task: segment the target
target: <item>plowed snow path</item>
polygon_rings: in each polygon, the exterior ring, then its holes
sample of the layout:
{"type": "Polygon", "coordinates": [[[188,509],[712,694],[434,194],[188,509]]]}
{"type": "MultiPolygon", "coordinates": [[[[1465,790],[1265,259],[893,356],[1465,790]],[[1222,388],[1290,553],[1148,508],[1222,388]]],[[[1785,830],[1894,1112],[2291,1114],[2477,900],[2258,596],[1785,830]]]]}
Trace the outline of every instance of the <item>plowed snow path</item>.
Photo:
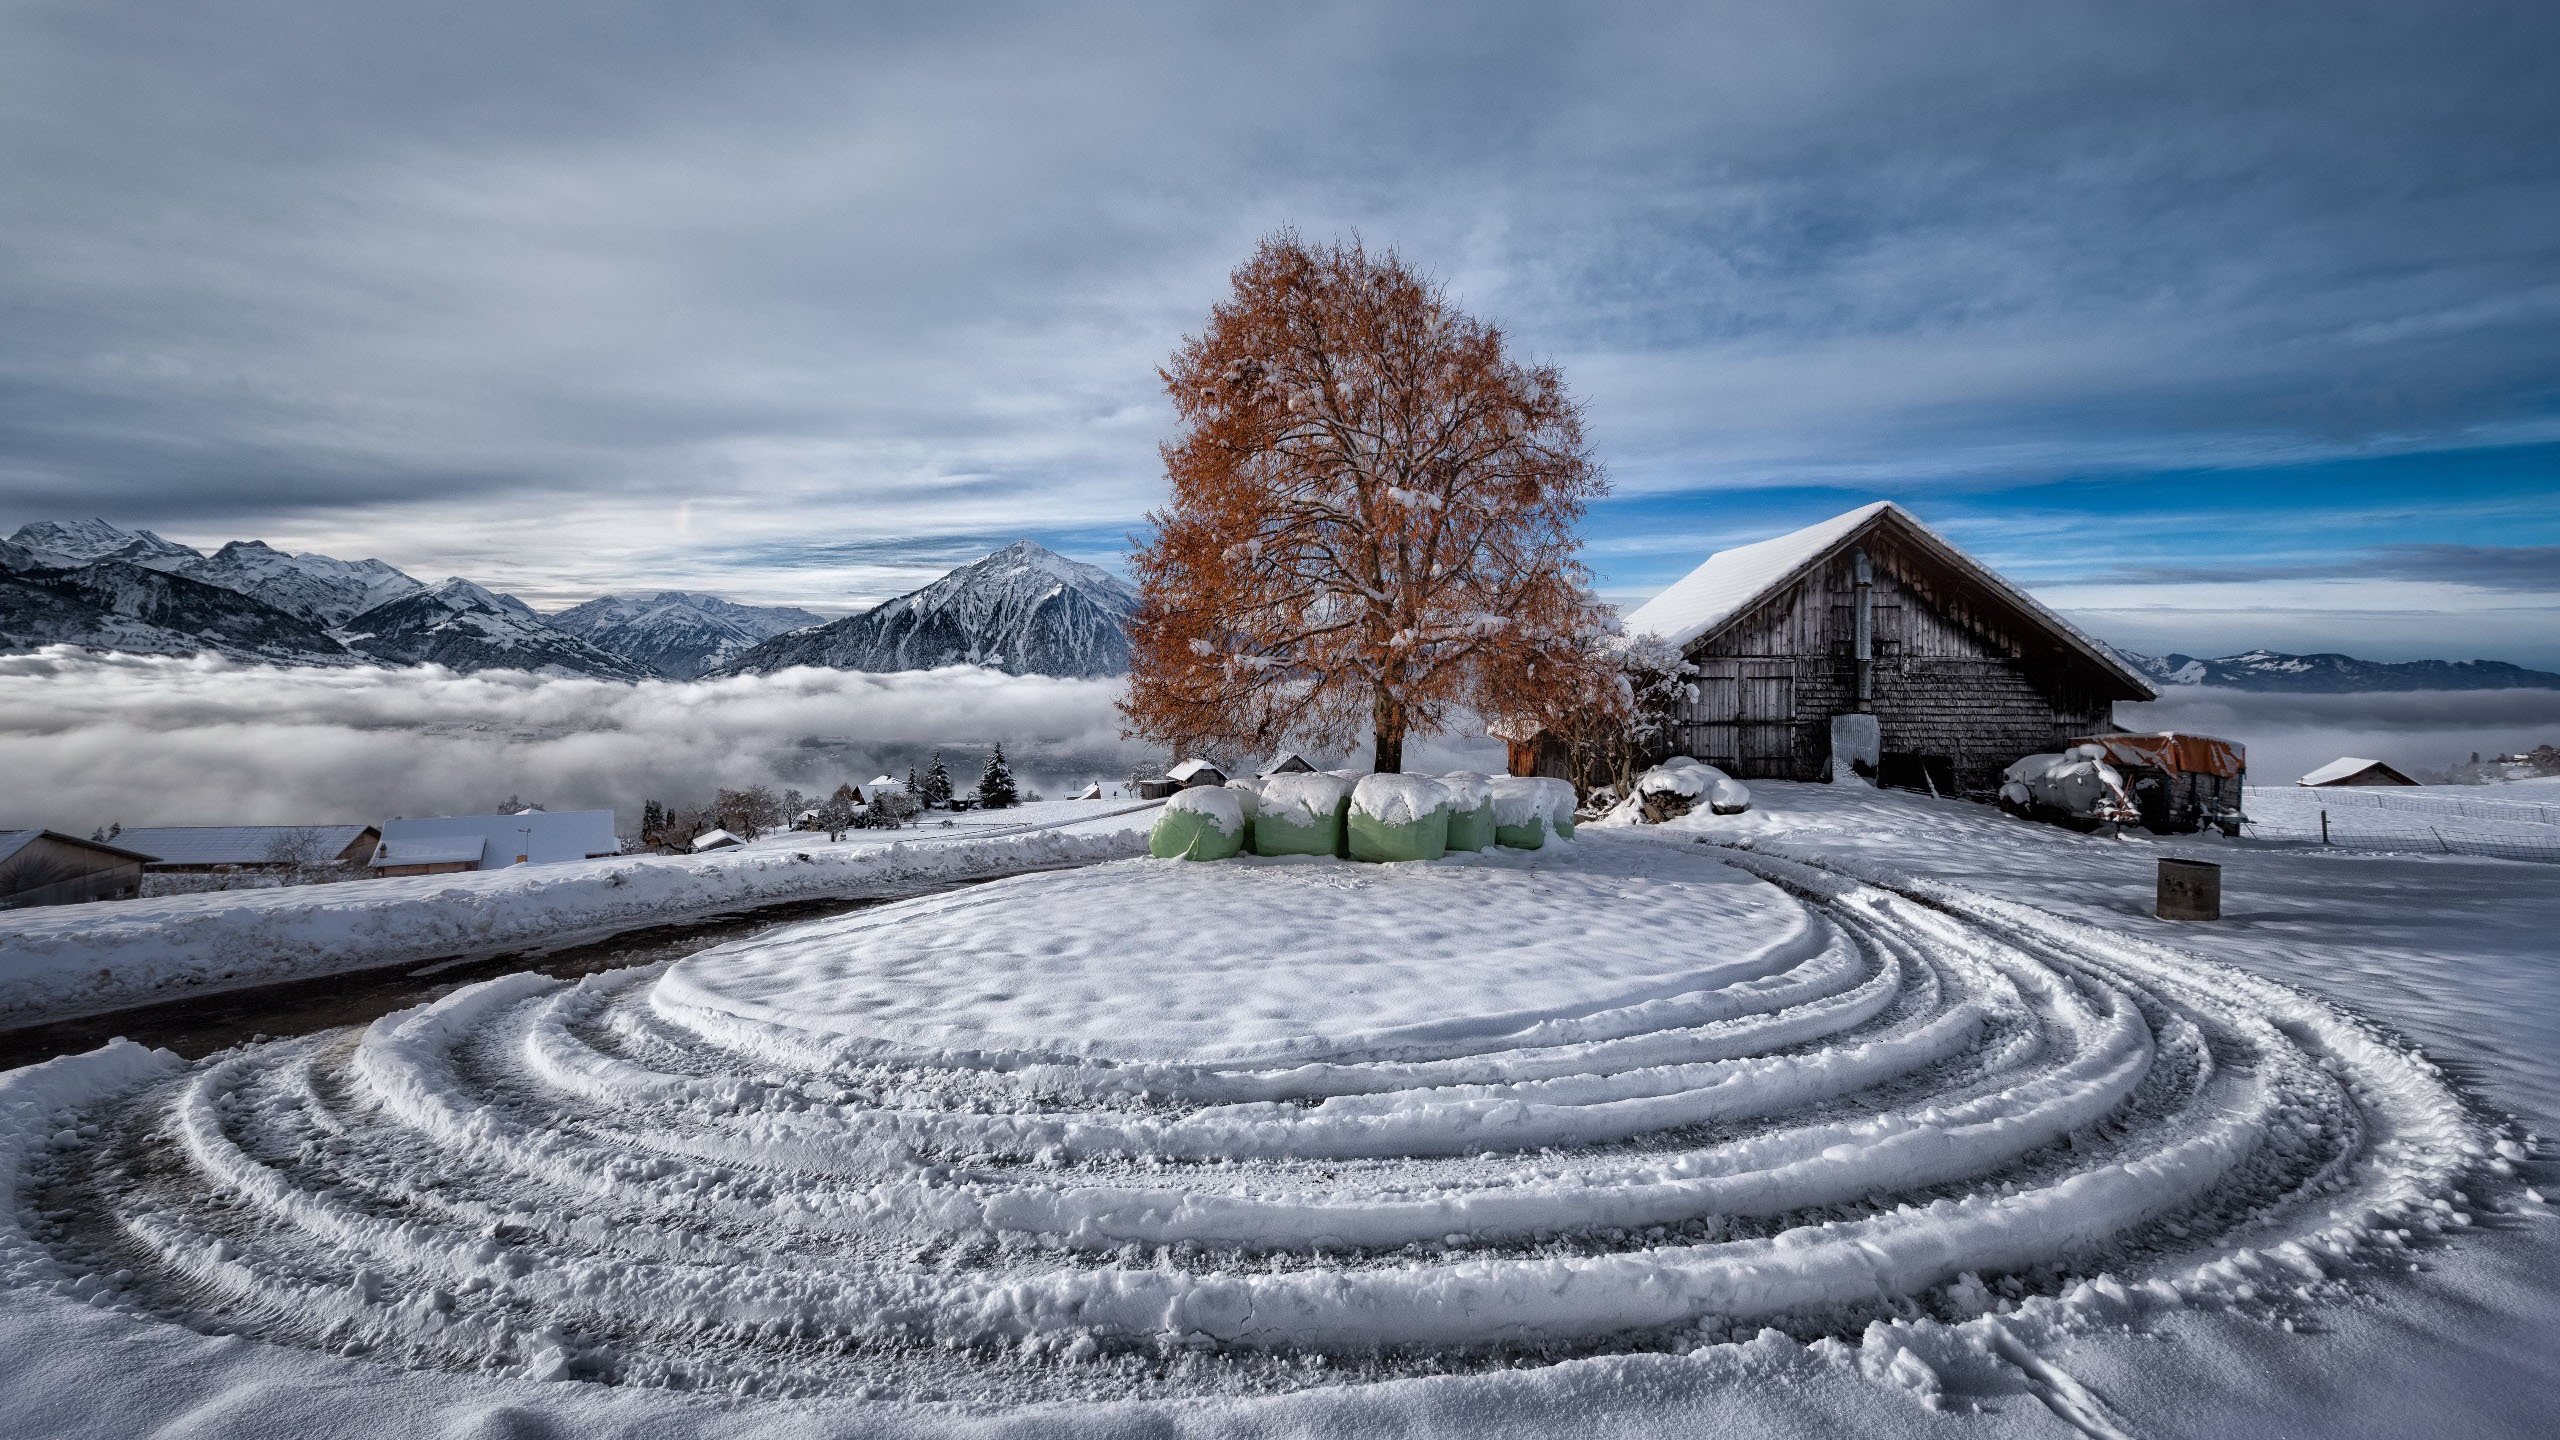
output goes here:
{"type": "MultiPolygon", "coordinates": [[[[2424,1061],[2316,998],[2163,948],[1945,888],[1861,881],[1771,858],[1598,840],[1531,856],[1429,867],[1134,862],[1006,882],[779,933],[659,969],[495,980],[349,1034],[249,1048],[83,1107],[64,1104],[79,1067],[145,1069],[130,1047],[11,1076],[8,1267],[18,1283],[277,1345],[420,1368],[767,1396],[970,1402],[1256,1391],[1627,1349],[1678,1349],[1764,1324],[1854,1338],[1877,1316],[1961,1317],[2037,1294],[2085,1305],[2190,1304],[2314,1281],[2410,1228],[2459,1225],[2446,1198],[2500,1143],[2424,1061]]],[[[1926,1389],[1898,1359],[1881,1378],[1926,1389]]]]}

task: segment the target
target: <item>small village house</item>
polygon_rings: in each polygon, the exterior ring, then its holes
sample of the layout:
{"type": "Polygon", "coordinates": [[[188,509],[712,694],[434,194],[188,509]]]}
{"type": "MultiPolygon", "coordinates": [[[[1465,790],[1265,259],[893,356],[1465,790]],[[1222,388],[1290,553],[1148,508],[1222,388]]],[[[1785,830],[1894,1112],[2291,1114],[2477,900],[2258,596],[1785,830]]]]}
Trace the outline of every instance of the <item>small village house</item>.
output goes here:
{"type": "Polygon", "coordinates": [[[611,856],[622,852],[611,810],[549,812],[529,809],[518,813],[388,820],[369,865],[377,875],[392,876],[454,873],[611,856]]]}
{"type": "Polygon", "coordinates": [[[1208,760],[1197,758],[1186,758],[1168,769],[1161,779],[1142,781],[1138,787],[1140,798],[1162,799],[1184,788],[1224,786],[1229,780],[1223,769],[1208,760]]]}
{"type": "Polygon", "coordinates": [[[85,839],[44,829],[0,830],[0,910],[137,897],[148,855],[113,843],[85,839]]]}
{"type": "Polygon", "coordinates": [[[689,849],[694,853],[703,853],[715,850],[736,847],[744,843],[737,835],[725,829],[712,829],[694,837],[689,844],[689,849]]]}
{"type": "Polygon", "coordinates": [[[2414,786],[2419,783],[2382,761],[2358,757],[2341,757],[2311,771],[2298,779],[2297,786],[2312,788],[2391,786],[2414,786]]]}
{"type": "MultiPolygon", "coordinates": [[[[2112,731],[2114,704],[2156,698],[2150,685],[2114,654],[1892,503],[1880,501],[1776,538],[1719,552],[1623,619],[1626,633],[1659,635],[1697,668],[1664,746],[1744,778],[1826,780],[1837,763],[1883,782],[1960,794],[1995,791],[2005,767],[2027,754],[2057,750],[2068,738],[2112,731]]],[[[1513,738],[1514,773],[1539,773],[1553,762],[1534,738],[1513,738]]]]}
{"type": "Polygon", "coordinates": [[[1272,757],[1258,773],[1260,777],[1266,778],[1274,775],[1290,773],[1312,773],[1316,768],[1298,752],[1283,752],[1272,757]]]}
{"type": "Polygon", "coordinates": [[[364,866],[370,862],[382,836],[378,826],[353,823],[305,826],[249,825],[238,826],[140,827],[123,830],[114,838],[117,844],[153,857],[145,868],[154,873],[206,873],[221,870],[266,870],[328,865],[364,866]]]}

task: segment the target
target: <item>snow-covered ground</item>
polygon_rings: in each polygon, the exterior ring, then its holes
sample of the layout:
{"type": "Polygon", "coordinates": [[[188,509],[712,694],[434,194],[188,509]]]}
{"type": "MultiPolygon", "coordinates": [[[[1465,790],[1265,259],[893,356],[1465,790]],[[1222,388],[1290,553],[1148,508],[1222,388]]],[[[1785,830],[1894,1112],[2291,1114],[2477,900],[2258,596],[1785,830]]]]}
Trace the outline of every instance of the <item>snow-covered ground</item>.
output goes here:
{"type": "Polygon", "coordinates": [[[452,875],[368,879],[329,885],[180,895],[0,913],[0,1028],[202,993],[398,963],[564,945],[627,929],[795,900],[889,894],[950,880],[1137,854],[1152,807],[1135,802],[1064,800],[935,819],[893,832],[855,831],[836,844],[821,834],[781,832],[732,849],[685,856],[637,855],[452,875]]]}
{"type": "Polygon", "coordinates": [[[246,1047],[192,1066],[123,1045],[0,1077],[0,1354],[0,1411],[41,1434],[1380,1433],[2531,1433],[2558,1401],[2553,1226],[2517,1171],[2550,1171],[2490,1110],[2555,1124],[2550,872],[2526,865],[2081,838],[1970,807],[1832,787],[1759,785],[1754,813],[1427,864],[1373,868],[1324,860],[1124,861],[908,902],[576,983],[514,975],[345,1033],[246,1047]],[[2225,923],[2177,928],[2147,919],[2148,860],[2194,849],[2228,861],[2225,923]]]}

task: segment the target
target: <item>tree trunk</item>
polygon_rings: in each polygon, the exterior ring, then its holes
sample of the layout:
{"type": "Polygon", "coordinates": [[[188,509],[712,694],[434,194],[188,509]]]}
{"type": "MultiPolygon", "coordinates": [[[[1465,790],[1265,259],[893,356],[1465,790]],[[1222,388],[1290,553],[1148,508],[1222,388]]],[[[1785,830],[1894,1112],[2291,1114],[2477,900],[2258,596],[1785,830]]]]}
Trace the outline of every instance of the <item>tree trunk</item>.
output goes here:
{"type": "Polygon", "coordinates": [[[1373,698],[1373,727],[1374,737],[1373,770],[1378,773],[1396,773],[1401,770],[1403,745],[1406,731],[1405,717],[1402,710],[1383,689],[1373,698]]]}

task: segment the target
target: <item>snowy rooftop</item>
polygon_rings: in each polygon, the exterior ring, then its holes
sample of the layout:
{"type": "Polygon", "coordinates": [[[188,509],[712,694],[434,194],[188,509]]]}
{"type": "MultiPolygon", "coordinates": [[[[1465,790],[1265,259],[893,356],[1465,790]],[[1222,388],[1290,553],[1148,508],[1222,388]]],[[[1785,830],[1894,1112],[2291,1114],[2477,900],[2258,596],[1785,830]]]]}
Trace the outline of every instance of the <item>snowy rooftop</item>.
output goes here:
{"type": "Polygon", "coordinates": [[[689,847],[697,852],[737,845],[744,843],[739,837],[724,829],[715,829],[694,837],[689,847]]]}
{"type": "Polygon", "coordinates": [[[1167,771],[1167,778],[1178,781],[1186,781],[1204,770],[1220,769],[1206,759],[1193,758],[1182,761],[1167,771]]]}
{"type": "Polygon", "coordinates": [[[378,866],[452,863],[463,862],[477,864],[483,860],[488,847],[487,838],[477,835],[386,840],[379,845],[371,863],[378,866]]]}
{"type": "Polygon", "coordinates": [[[122,830],[115,843],[143,853],[161,863],[189,865],[256,864],[271,861],[278,841],[307,834],[316,837],[312,852],[332,859],[353,845],[373,827],[362,824],[330,824],[306,826],[139,827],[122,830]]]}
{"type": "Polygon", "coordinates": [[[435,863],[410,857],[429,841],[460,845],[477,838],[486,848],[471,854],[485,865],[503,867],[523,855],[529,863],[547,863],[619,853],[620,847],[610,809],[494,815],[400,819],[385,822],[375,864],[435,863]]]}
{"type": "Polygon", "coordinates": [[[2316,768],[2300,777],[2296,784],[2306,786],[2316,786],[2335,782],[2384,763],[2374,759],[2359,757],[2342,757],[2316,768]]]}
{"type": "Polygon", "coordinates": [[[1774,538],[1720,551],[1650,600],[1622,617],[1623,628],[1629,635],[1654,634],[1682,648],[1751,607],[1875,521],[1891,515],[1949,562],[2068,640],[2095,661],[2147,694],[2152,687],[2113,653],[1893,503],[1880,500],[1774,538]]]}
{"type": "Polygon", "coordinates": [[[1876,502],[1775,538],[1716,552],[1698,567],[1622,619],[1629,634],[1652,633],[1682,647],[1726,620],[1821,556],[1868,521],[1894,507],[1888,502],[1876,502]]]}
{"type": "Polygon", "coordinates": [[[37,839],[49,836],[56,840],[144,860],[150,857],[125,845],[121,842],[102,842],[38,828],[40,829],[0,830],[0,861],[4,861],[37,839]]]}

